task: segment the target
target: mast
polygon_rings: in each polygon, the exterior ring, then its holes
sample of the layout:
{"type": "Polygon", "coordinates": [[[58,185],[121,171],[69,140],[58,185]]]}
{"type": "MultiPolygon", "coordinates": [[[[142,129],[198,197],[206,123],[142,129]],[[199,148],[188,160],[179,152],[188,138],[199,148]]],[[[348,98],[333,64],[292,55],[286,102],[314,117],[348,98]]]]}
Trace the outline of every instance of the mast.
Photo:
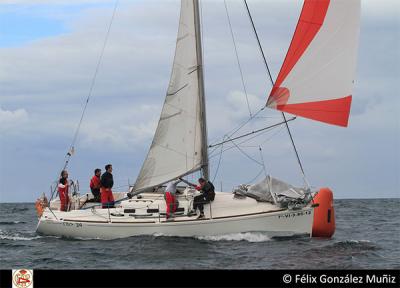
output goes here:
{"type": "Polygon", "coordinates": [[[193,0],[195,29],[196,48],[198,71],[197,76],[198,74],[199,99],[199,111],[201,120],[202,140],[201,138],[202,146],[202,174],[205,179],[209,181],[208,147],[207,132],[206,112],[205,97],[204,88],[203,65],[202,52],[201,31],[199,7],[199,0],[193,0]]]}

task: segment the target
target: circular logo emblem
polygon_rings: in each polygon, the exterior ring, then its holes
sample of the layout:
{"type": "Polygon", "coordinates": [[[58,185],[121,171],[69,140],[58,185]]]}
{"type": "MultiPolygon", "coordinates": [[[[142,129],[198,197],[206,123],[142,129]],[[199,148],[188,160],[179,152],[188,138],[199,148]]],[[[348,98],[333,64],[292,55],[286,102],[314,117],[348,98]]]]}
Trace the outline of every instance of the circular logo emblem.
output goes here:
{"type": "Polygon", "coordinates": [[[18,270],[15,270],[12,277],[13,277],[13,285],[14,287],[23,288],[31,287],[31,286],[33,282],[33,274],[32,270],[22,269],[18,270]]]}

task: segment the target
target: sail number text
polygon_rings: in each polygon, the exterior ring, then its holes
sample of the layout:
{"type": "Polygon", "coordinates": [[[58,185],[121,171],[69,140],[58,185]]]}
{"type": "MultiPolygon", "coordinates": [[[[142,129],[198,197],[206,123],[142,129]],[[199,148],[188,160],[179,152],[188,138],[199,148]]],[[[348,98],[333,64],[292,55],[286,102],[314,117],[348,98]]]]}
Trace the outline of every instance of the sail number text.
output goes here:
{"type": "Polygon", "coordinates": [[[70,227],[75,227],[80,228],[82,227],[82,223],[77,223],[63,222],[63,226],[70,227]]]}
{"type": "Polygon", "coordinates": [[[299,216],[310,215],[311,213],[310,209],[309,211],[305,211],[289,213],[281,215],[278,216],[278,219],[285,218],[291,218],[299,216]]]}

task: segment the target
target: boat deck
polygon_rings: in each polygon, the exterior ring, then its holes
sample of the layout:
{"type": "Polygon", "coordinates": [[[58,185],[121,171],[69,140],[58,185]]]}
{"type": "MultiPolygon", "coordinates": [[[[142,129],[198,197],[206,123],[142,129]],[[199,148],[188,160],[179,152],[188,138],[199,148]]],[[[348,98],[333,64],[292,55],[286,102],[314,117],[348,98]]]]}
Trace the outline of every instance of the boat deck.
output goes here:
{"type": "MultiPolygon", "coordinates": [[[[51,212],[47,208],[43,217],[50,219],[55,217],[63,221],[78,222],[87,222],[104,223],[108,222],[119,223],[127,223],[172,222],[166,220],[166,204],[164,198],[164,194],[158,193],[143,193],[138,197],[136,196],[131,199],[124,200],[117,204],[115,208],[102,208],[100,203],[85,203],[85,200],[80,199],[79,204],[73,204],[71,210],[66,212],[59,211],[59,200],[55,200],[51,202],[51,212]],[[80,209],[73,209],[76,207],[80,207],[80,209]]],[[[193,189],[187,189],[183,194],[177,194],[177,199],[179,204],[173,220],[177,222],[184,221],[192,221],[212,219],[219,219],[236,217],[277,212],[287,210],[278,207],[270,203],[260,202],[248,197],[242,198],[236,198],[232,193],[222,192],[216,192],[215,200],[212,203],[204,205],[205,218],[201,219],[197,219],[197,215],[188,216],[188,212],[191,210],[193,199],[196,194],[193,189]]],[[[124,193],[114,193],[115,199],[123,199],[124,193]]]]}

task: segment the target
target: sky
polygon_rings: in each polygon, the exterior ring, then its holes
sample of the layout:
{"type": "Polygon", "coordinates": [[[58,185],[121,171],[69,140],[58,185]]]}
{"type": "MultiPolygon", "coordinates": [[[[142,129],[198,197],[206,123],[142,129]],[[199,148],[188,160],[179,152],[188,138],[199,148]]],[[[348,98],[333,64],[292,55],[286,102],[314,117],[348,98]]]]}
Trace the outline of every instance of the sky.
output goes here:
{"type": "MultiPolygon", "coordinates": [[[[63,166],[86,100],[114,8],[115,0],[1,0],[0,5],[0,202],[32,202],[44,192],[49,194],[51,184],[57,177],[63,166]]],[[[112,162],[116,190],[126,190],[128,185],[134,183],[152,140],[164,99],[172,67],[179,16],[180,1],[167,0],[120,0],[118,4],[90,99],[68,168],[71,179],[79,180],[81,193],[86,193],[94,169],[112,162]]],[[[396,0],[362,0],[361,28],[357,70],[349,127],[343,128],[299,118],[289,124],[309,183],[314,188],[329,187],[333,190],[335,198],[383,198],[400,196],[400,123],[399,76],[400,2],[396,0]]],[[[203,0],[201,5],[208,133],[209,143],[215,143],[250,117],[248,109],[223,1],[203,0]]],[[[240,149],[228,143],[221,149],[210,150],[211,178],[218,189],[230,192],[236,185],[258,182],[268,173],[298,187],[304,184],[286,129],[278,127],[246,142],[236,142],[240,149]]],[[[277,76],[290,43],[302,5],[302,1],[247,0],[273,77],[277,76]]],[[[229,0],[227,4],[251,110],[253,114],[264,106],[271,86],[242,2],[229,0]]],[[[281,121],[280,113],[266,109],[255,120],[241,129],[237,135],[281,121]]],[[[197,174],[188,179],[196,180],[197,174]]]]}

